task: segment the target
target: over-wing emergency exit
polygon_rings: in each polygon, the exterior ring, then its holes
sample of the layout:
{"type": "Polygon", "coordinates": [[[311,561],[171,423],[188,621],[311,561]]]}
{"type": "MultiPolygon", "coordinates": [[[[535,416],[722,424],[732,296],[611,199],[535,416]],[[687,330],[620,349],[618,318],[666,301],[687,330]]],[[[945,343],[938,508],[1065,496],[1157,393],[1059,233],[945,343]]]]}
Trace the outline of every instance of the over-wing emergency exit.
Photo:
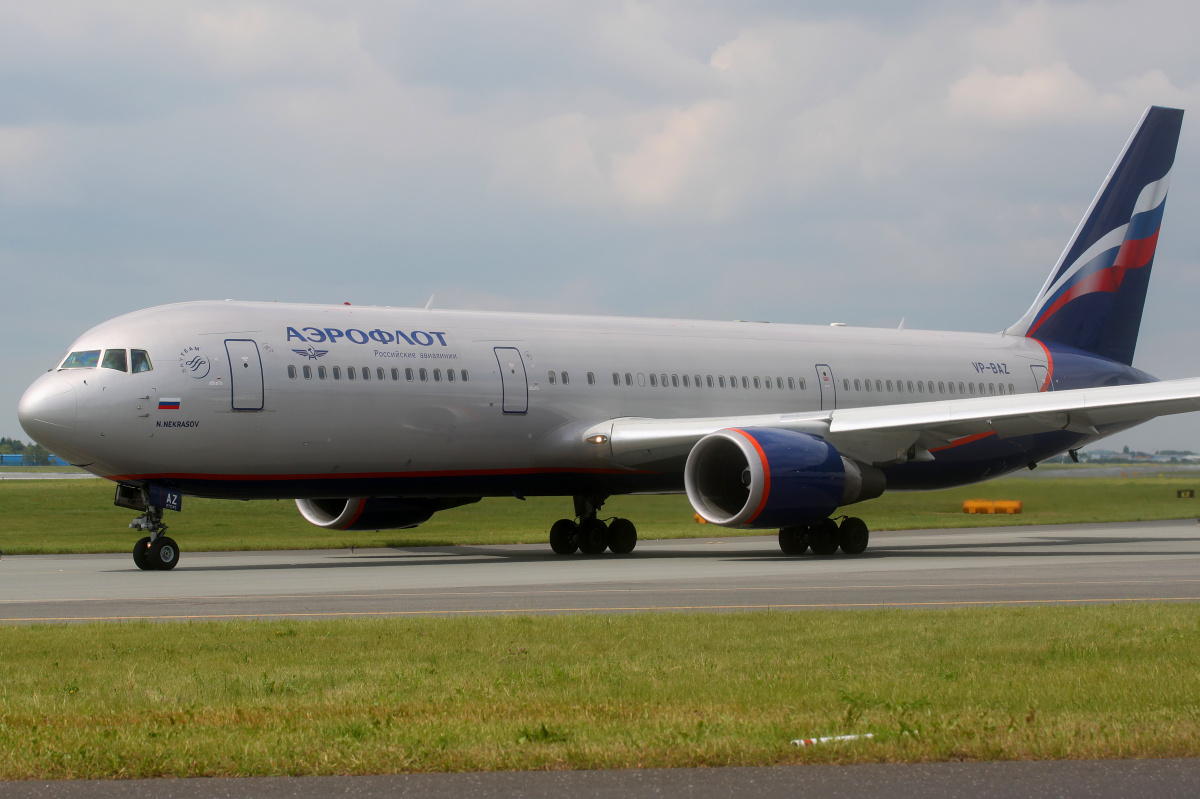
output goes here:
{"type": "Polygon", "coordinates": [[[68,461],[116,483],[116,503],[139,511],[134,560],[143,569],[172,569],[179,560],[179,545],[165,534],[164,511],[181,509],[182,497],[293,499],[308,522],[335,530],[408,528],[483,496],[571,496],[573,511],[549,530],[550,547],[558,554],[630,553],[638,542],[634,522],[601,515],[608,496],[637,492],[685,492],[696,512],[713,525],[777,530],[784,554],[859,554],[867,548],[870,531],[860,518],[836,516],[839,509],[897,489],[942,488],[996,477],[1077,448],[1154,417],[1200,409],[1200,378],[1161,382],[1131,365],[1184,112],[1155,106],[1145,113],[1029,310],[1007,330],[994,334],[748,323],[245,302],[195,302],[145,309],[103,323],[81,335],[58,365],[29,386],[19,405],[20,422],[32,438],[68,461]]]}

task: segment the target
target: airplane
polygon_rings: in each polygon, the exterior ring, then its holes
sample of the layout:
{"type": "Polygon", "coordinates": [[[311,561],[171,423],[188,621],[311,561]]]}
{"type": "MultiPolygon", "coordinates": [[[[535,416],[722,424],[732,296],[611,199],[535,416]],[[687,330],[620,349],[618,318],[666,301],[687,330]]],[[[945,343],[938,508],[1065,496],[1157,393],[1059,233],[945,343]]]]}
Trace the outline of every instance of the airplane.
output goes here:
{"type": "Polygon", "coordinates": [[[235,499],[294,499],[304,520],[330,530],[403,529],[425,522],[435,513],[490,497],[560,496],[573,498],[573,517],[557,520],[548,533],[556,554],[630,554],[638,539],[632,520],[600,516],[606,499],[619,494],[685,492],[696,513],[711,525],[776,531],[785,555],[860,555],[870,543],[867,524],[838,510],[894,490],[934,489],[973,483],[1024,469],[1155,417],[1200,409],[1200,378],[1161,381],[1131,366],[1184,111],[1154,106],[1146,110],[1027,313],[999,334],[785,324],[230,301],[186,302],[136,311],[103,323],[80,335],[57,365],[34,381],[19,401],[19,420],[30,437],[69,462],[116,483],[114,504],[142,512],[129,527],[146,534],[134,546],[133,559],[142,570],[172,570],[181,552],[166,530],[163,512],[181,510],[183,496],[235,499]]]}

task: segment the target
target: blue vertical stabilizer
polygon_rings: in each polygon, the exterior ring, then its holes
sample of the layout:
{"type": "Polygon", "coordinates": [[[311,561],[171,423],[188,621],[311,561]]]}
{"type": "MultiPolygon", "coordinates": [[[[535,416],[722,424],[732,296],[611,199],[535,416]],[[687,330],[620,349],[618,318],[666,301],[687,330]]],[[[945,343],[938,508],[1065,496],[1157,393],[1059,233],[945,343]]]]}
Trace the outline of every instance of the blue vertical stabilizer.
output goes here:
{"type": "Polygon", "coordinates": [[[1006,333],[1060,343],[1129,365],[1132,363],[1184,111],[1154,106],[1148,109],[1118,158],[1033,305],[1006,333]]]}

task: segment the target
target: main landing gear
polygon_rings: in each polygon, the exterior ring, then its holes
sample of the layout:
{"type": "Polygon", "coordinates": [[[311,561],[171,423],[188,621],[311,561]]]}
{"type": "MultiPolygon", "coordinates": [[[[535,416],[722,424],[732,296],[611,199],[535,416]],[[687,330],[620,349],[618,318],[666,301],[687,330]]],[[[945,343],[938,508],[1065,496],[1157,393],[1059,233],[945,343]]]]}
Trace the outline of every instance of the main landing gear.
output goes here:
{"type": "Polygon", "coordinates": [[[578,551],[590,555],[602,554],[606,549],[615,554],[624,555],[633,551],[637,542],[636,528],[629,519],[615,518],[606,523],[596,517],[608,496],[575,496],[574,503],[577,521],[561,519],[554,523],[550,531],[550,544],[553,551],[560,555],[569,555],[578,551]]]}
{"type": "Polygon", "coordinates": [[[869,538],[869,531],[866,525],[861,519],[854,517],[845,517],[840,525],[831,519],[826,519],[811,525],[782,528],[779,532],[779,546],[784,555],[801,555],[810,550],[816,555],[832,555],[840,548],[844,554],[855,555],[863,553],[868,546],[869,538]]]}
{"type": "Polygon", "coordinates": [[[130,523],[129,528],[151,533],[138,541],[133,548],[133,560],[140,570],[171,570],[177,565],[179,558],[179,549],[177,543],[165,534],[167,527],[162,521],[162,508],[147,505],[145,513],[130,523]]]}

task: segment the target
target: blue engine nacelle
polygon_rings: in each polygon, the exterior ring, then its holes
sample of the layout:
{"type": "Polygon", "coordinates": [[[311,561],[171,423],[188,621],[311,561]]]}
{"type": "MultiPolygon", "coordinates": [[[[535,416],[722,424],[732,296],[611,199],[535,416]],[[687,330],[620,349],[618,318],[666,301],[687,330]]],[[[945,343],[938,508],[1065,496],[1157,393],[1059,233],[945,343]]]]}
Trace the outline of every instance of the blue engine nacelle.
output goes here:
{"type": "Polygon", "coordinates": [[[730,527],[780,528],[817,522],[830,516],[837,507],[880,496],[886,482],[881,470],[843,457],[829,442],[809,434],[770,428],[726,429],[705,436],[691,450],[684,470],[686,493],[695,511],[709,523],[730,527]]]}
{"type": "Polygon", "coordinates": [[[309,522],[325,529],[346,530],[370,530],[401,529],[414,527],[428,520],[435,512],[480,501],[478,497],[466,498],[363,498],[297,499],[296,504],[302,515],[309,522]]]}

